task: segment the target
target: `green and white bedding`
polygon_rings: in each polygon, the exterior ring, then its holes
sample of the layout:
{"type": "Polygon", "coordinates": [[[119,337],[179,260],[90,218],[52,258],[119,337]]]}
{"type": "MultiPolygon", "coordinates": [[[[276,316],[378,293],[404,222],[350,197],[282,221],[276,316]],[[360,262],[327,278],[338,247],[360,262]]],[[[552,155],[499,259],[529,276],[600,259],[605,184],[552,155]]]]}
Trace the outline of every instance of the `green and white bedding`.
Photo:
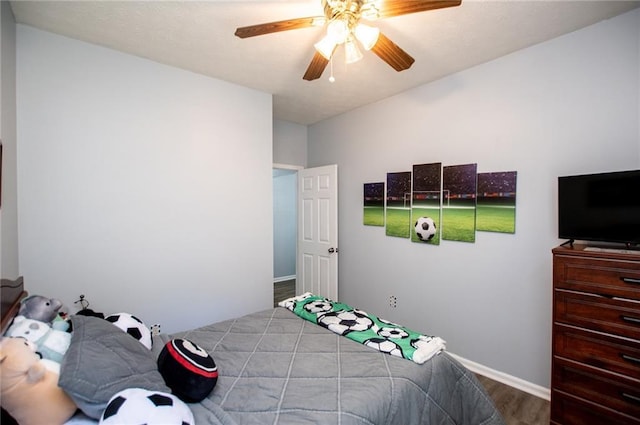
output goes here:
{"type": "Polygon", "coordinates": [[[337,302],[308,292],[282,301],[278,305],[288,309],[300,317],[324,327],[338,334],[382,352],[407,359],[421,364],[445,349],[445,341],[439,337],[423,335],[400,325],[385,320],[343,303],[337,302]]]}

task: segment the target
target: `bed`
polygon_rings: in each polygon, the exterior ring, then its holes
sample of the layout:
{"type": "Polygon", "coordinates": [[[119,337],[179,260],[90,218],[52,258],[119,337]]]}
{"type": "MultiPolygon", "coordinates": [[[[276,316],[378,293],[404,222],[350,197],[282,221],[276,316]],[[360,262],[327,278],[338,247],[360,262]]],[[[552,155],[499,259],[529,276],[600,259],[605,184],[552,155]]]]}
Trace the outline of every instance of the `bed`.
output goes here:
{"type": "MultiPolygon", "coordinates": [[[[171,335],[161,334],[154,337],[153,348],[148,354],[153,362],[166,342],[176,338],[188,339],[204,349],[215,359],[219,375],[215,388],[203,401],[189,404],[197,424],[247,425],[254,424],[339,424],[343,425],[358,424],[419,424],[500,425],[504,422],[485,390],[473,374],[444,351],[421,364],[385,354],[332,332],[316,324],[298,317],[286,308],[278,307],[171,335]]],[[[63,362],[60,378],[60,386],[79,381],[92,388],[85,388],[86,402],[105,386],[105,382],[91,383],[87,376],[78,376],[78,369],[84,367],[96,369],[97,364],[84,359],[79,361],[87,363],[79,367],[73,363],[83,356],[83,349],[92,339],[97,339],[86,324],[97,322],[82,318],[75,323],[71,344],[63,362]]],[[[13,288],[10,295],[3,286],[3,331],[17,310],[16,305],[25,294],[20,281],[19,288],[13,288]]],[[[131,385],[146,381],[146,374],[153,371],[131,369],[125,380],[130,380],[131,385]]]]}

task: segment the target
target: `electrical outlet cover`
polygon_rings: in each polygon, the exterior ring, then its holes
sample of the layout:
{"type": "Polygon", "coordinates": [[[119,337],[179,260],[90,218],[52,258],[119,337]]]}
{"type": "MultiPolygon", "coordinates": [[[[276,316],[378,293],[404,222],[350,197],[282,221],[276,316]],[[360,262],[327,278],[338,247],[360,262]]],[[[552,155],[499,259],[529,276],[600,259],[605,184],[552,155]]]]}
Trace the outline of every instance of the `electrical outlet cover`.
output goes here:
{"type": "Polygon", "coordinates": [[[159,324],[155,324],[150,327],[150,331],[152,335],[159,335],[161,332],[161,325],[159,324]]]}

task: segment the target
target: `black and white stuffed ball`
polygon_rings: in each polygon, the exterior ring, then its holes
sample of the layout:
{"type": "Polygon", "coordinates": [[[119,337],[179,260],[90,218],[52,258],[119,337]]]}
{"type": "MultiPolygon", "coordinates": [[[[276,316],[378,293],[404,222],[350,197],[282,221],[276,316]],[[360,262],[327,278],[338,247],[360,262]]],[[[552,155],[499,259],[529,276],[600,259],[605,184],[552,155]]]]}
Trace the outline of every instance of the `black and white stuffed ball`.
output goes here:
{"type": "Polygon", "coordinates": [[[105,319],[124,331],[143,344],[147,349],[151,350],[152,346],[152,339],[150,330],[142,321],[133,315],[128,313],[117,313],[105,317],[105,319]]]}
{"type": "Polygon", "coordinates": [[[187,405],[177,397],[171,394],[137,388],[130,388],[119,392],[111,398],[98,424],[106,425],[195,425],[193,414],[187,405]]]}
{"type": "Polygon", "coordinates": [[[199,402],[209,395],[217,383],[218,373],[216,365],[212,357],[203,349],[191,341],[184,339],[173,339],[164,346],[157,360],[158,369],[168,387],[171,388],[172,392],[182,400],[190,403],[199,402]]]}

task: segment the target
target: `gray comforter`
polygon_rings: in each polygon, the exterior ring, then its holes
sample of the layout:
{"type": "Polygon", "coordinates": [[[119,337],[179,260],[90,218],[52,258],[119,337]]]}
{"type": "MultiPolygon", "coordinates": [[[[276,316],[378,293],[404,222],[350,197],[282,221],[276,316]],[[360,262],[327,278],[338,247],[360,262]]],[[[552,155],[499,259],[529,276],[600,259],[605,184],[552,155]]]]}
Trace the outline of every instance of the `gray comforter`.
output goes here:
{"type": "MultiPolygon", "coordinates": [[[[172,335],[161,335],[162,342],[167,342],[171,338],[184,338],[192,341],[209,352],[217,363],[219,376],[216,386],[208,398],[199,403],[190,405],[198,425],[211,424],[239,425],[258,424],[319,424],[344,425],[357,424],[400,425],[423,424],[436,425],[449,424],[505,424],[487,394],[473,374],[444,352],[421,365],[381,353],[300,318],[285,308],[276,308],[172,335]]],[[[154,346],[161,350],[162,343],[158,343],[154,346]]]]}

